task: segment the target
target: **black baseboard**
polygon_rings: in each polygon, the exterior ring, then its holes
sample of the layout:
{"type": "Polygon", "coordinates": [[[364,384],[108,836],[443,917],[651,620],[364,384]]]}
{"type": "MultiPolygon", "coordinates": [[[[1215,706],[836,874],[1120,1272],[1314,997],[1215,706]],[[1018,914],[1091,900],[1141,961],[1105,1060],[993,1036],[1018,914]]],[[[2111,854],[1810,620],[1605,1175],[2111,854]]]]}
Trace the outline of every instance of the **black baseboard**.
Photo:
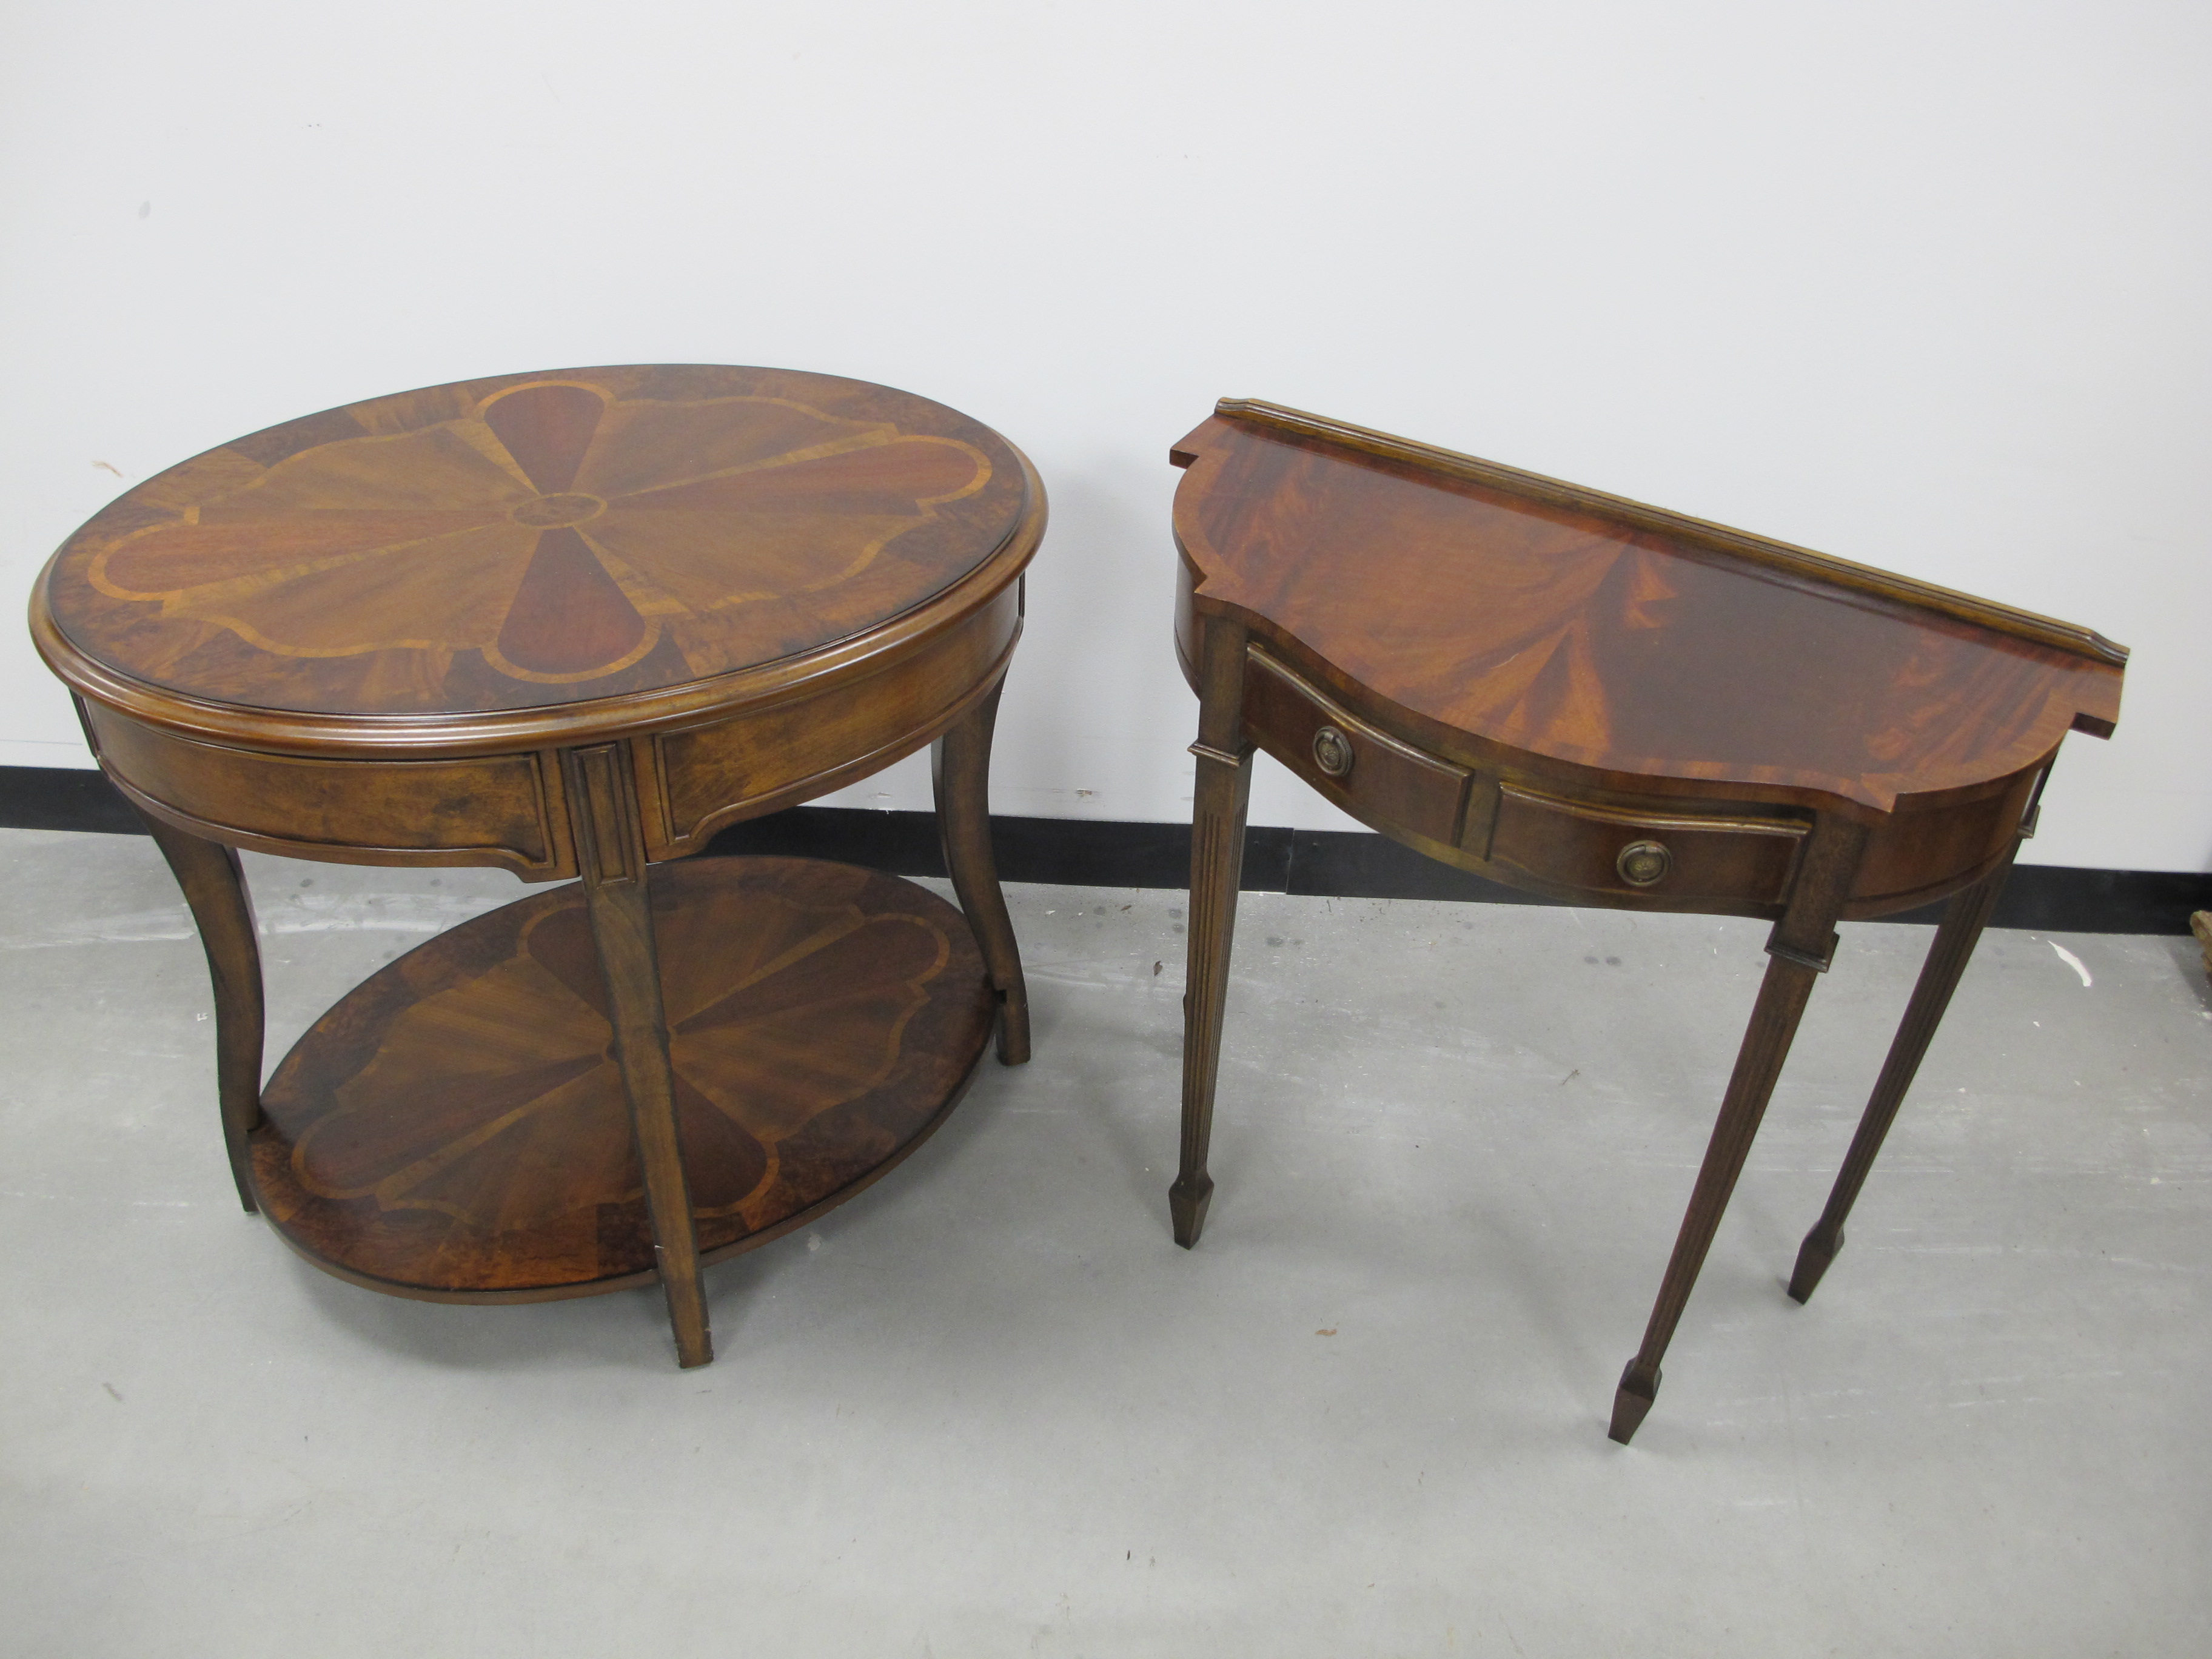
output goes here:
{"type": "Polygon", "coordinates": [[[132,807],[99,770],[83,769],[0,767],[0,827],[131,834],[146,834],[145,827],[132,807]]]}
{"type": "MultiPolygon", "coordinates": [[[[1246,889],[1320,896],[1389,897],[1514,903],[1553,902],[1436,862],[1379,835],[1257,827],[1249,830],[1242,884],[1246,889]]],[[[2036,931],[2184,934],[2192,911],[2212,908],[2212,874],[2024,866],[2015,867],[1990,925],[2036,931]]],[[[1188,825],[1000,817],[993,823],[1001,878],[1011,881],[1177,890],[1188,886],[1190,837],[1188,825]]],[[[802,807],[734,826],[714,839],[709,854],[788,854],[842,860],[908,876],[944,874],[933,815],[921,812],[802,807]]],[[[79,769],[0,768],[0,827],[143,834],[144,826],[101,774],[79,769]]],[[[1889,917],[1889,921],[1933,922],[1939,906],[1889,917]]]]}
{"type": "MultiPolygon", "coordinates": [[[[1557,902],[1437,862],[1377,834],[1255,827],[1248,831],[1242,888],[1319,896],[1385,897],[1526,904],[1557,902]]],[[[2186,934],[2192,911],[2212,908],[2212,875],[2021,865],[2014,869],[1990,926],[2038,931],[2186,934]]],[[[1190,832],[1186,825],[1012,817],[994,817],[994,837],[1001,878],[1012,881],[1177,889],[1188,885],[1190,832]]],[[[943,875],[933,814],[801,808],[732,827],[716,838],[709,852],[802,854],[843,860],[908,875],[943,875]]],[[[1885,921],[1934,923],[1941,904],[1886,917],[1885,921]]]]}

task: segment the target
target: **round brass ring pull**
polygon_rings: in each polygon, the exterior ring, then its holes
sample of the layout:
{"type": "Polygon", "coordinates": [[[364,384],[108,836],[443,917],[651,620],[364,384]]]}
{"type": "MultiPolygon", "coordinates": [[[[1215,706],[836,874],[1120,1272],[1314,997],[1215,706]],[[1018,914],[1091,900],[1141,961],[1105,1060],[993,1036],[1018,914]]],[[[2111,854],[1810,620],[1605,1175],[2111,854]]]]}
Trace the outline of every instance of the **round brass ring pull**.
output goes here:
{"type": "Polygon", "coordinates": [[[1317,730],[1313,739],[1312,749],[1316,763],[1323,775],[1340,779],[1352,772],[1354,762],[1354,752],[1349,738],[1338,727],[1324,725],[1317,730]]]}
{"type": "Polygon", "coordinates": [[[1672,861],[1671,853],[1666,846],[1655,841],[1644,840],[1632,842],[1622,848],[1616,860],[1617,872],[1625,882],[1636,887],[1649,887],[1662,880],[1670,872],[1672,861]]]}

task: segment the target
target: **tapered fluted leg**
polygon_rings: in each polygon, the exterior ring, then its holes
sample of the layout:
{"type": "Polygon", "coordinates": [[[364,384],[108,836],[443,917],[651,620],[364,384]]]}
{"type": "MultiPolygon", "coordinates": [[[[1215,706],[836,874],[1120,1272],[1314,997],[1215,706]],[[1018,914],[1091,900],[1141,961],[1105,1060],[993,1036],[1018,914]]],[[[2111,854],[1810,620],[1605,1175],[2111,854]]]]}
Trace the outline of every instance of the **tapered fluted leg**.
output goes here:
{"type": "Polygon", "coordinates": [[[1642,1346],[1623,1374],[1613,1409],[1610,1437],[1626,1444],[1650,1407],[1660,1380],[1660,1364],[1699,1272],[1755,1135],[1814,983],[1815,970],[1777,957],[1770,962],[1642,1346]]]}
{"type": "Polygon", "coordinates": [[[1834,946],[1833,926],[1848,896],[1866,836],[1861,825],[1823,817],[1810,833],[1785,915],[1776,926],[1767,947],[1771,958],[1642,1346],[1624,1370],[1615,1397],[1608,1435],[1624,1444],[1630,1441],[1656,1399],[1662,1358],[1703,1265],[1786,1057],[1817,974],[1826,970],[1834,946]]]}
{"type": "Polygon", "coordinates": [[[1170,1196],[1174,1237],[1183,1248],[1194,1247],[1201,1234],[1213,1185],[1206,1169],[1251,775],[1251,751],[1240,732],[1244,639],[1243,631],[1215,620],[1208,623],[1200,679],[1201,709],[1194,796],[1186,992],[1180,1164],[1170,1196]]]}
{"type": "Polygon", "coordinates": [[[997,1054],[1001,1063],[1011,1066],[1027,1062],[1031,1053],[1026,988],[1017,942],[996,871],[991,837],[988,778],[993,734],[1003,680],[933,746],[933,781],[939,824],[948,872],[986,964],[999,1005],[997,1054]]]}
{"type": "Polygon", "coordinates": [[[261,1122],[260,1091],[264,1038],[264,990],[255,921],[238,854],[231,848],[191,835],[148,814],[141,815],[183,890],[205,951],[214,994],[219,1097],[225,1147],[240,1199],[249,1214],[258,1211],[252,1180],[249,1135],[261,1122]]]}
{"type": "Polygon", "coordinates": [[[615,1055],[622,1076],[642,1170],[659,1275],[665,1289],[680,1366],[702,1366],[713,1358],[693,1214],[684,1165],[649,900],[648,878],[632,775],[622,744],[568,750],[565,774],[590,920],[613,1025],[615,1055]]]}
{"type": "Polygon", "coordinates": [[[1945,909],[1917,985],[1823,1213],[1802,1243],[1789,1287],[1789,1296],[1802,1304],[1808,1300],[1844,1241],[1844,1225],[1993,910],[2013,863],[2010,857],[1981,880],[1954,895],[1945,909]]]}

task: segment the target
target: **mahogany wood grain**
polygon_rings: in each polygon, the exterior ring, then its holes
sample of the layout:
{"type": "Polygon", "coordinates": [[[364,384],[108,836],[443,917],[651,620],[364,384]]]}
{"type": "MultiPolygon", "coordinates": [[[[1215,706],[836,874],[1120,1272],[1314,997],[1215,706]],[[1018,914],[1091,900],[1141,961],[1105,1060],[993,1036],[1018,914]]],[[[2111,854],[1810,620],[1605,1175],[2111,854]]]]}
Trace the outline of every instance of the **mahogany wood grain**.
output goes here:
{"type": "Polygon", "coordinates": [[[1213,1182],[1206,1172],[1250,746],[1255,743],[1346,811],[1431,857],[1577,903],[1771,918],[1769,966],[1645,1339],[1616,1394],[1613,1437],[1627,1440],[1654,1399],[1664,1357],[1840,920],[1881,915],[1957,895],[1836,1192],[1801,1261],[1797,1283],[1808,1294],[1966,958],[2067,732],[2111,732],[2128,653],[2090,630],[1571,484],[1272,404],[1227,399],[1170,454],[1187,471],[1176,496],[1178,657],[1200,700],[1181,1169],[1170,1205],[1178,1243],[1195,1243],[1213,1182]]]}
{"type": "MultiPolygon", "coordinates": [[[[1747,564],[1766,567],[1785,580],[1807,580],[1830,591],[1852,592],[1929,614],[1946,616],[2123,667],[2129,653],[2092,630],[1922,581],[1630,500],[1420,442],[1260,400],[1222,398],[1216,415],[1245,419],[1273,430],[1413,466],[1425,473],[1492,485],[1525,500],[1596,514],[1618,526],[1655,532],[1747,564]]],[[[1181,447],[1170,453],[1174,465],[1188,465],[1188,451],[1181,447]]]]}
{"type": "MultiPolygon", "coordinates": [[[[311,1028],[271,1076],[252,1153],[264,1210],[296,1249],[340,1276],[432,1301],[519,1301],[585,1295],[654,1280],[656,1234],[617,1051],[615,1013],[583,889],[573,884],[539,893],[465,923],[388,964],[311,1028]]],[[[805,860],[721,858],[655,866],[649,893],[675,1113],[702,1262],[752,1249],[863,1189],[941,1122],[988,1042],[996,1005],[981,958],[958,910],[911,883],[852,867],[805,860]]]]}
{"type": "Polygon", "coordinates": [[[1771,555],[1758,562],[1609,510],[1612,497],[1577,510],[1557,497],[1563,486],[1493,466],[1483,480],[1350,447],[1251,415],[1217,414],[1176,447],[1190,463],[1176,499],[1175,529],[1209,614],[1234,611],[1262,637],[1289,636],[1370,693],[1437,725],[1528,757],[1639,780],[1733,787],[1742,799],[1893,811],[1899,798],[1974,784],[2033,767],[2070,727],[2106,732],[2118,717],[2123,652],[2054,639],[2043,619],[2020,617],[2038,638],[1976,624],[1911,603],[1923,585],[1899,583],[1890,595],[1827,581],[1831,561],[1798,568],[1784,561],[1799,550],[1729,532],[1771,555]]]}

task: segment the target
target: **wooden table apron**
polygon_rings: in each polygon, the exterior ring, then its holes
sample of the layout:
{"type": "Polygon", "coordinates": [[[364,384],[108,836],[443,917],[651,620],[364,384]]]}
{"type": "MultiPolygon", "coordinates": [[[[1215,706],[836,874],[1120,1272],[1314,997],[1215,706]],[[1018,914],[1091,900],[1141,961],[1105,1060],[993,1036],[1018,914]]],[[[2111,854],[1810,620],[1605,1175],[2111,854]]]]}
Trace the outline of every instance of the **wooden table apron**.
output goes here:
{"type": "Polygon", "coordinates": [[[456,1038],[419,1034],[440,1020],[495,1048],[504,1038],[486,1010],[517,1011],[555,1054],[526,1081],[542,1091],[448,1146],[412,1148],[388,1116],[372,1131],[319,1098],[300,1108],[327,1147],[314,1190],[352,1200],[432,1268],[410,1283],[333,1257],[296,1214],[278,1224],[289,1244],[337,1276],[400,1295],[441,1300],[538,1300],[662,1282],[684,1365],[712,1358],[700,1266],[777,1237],[863,1188],[917,1146],[957,1102],[994,1025],[1004,1063],[1029,1058],[1026,989],[990,849],[987,775],[997,704],[1022,622],[1022,572],[1042,538],[1046,499],[1032,467],[998,434],[925,399],[830,376],[676,365],[508,376],[376,399],[242,439],[139,485],[64,544],[33,594],[33,640],[72,692],[101,768],[143,815],[194,911],[215,983],[222,1127],[241,1202],[302,1207],[295,1147],[264,1109],[262,981],[254,921],[235,848],[351,864],[496,866],[567,888],[467,923],[386,968],[319,1022],[268,1083],[268,1103],[363,1087],[317,1066],[396,1076],[456,1038]],[[720,828],[834,790],[927,745],[957,911],[910,883],[809,860],[710,860],[653,878],[652,866],[700,851],[720,828]],[[553,1196],[575,1212],[538,1230],[568,1253],[553,1264],[501,1254],[497,1208],[553,1196]],[[726,1098],[747,1034],[795,1092],[769,1108],[726,1098]],[[447,1170],[504,1133],[517,1149],[472,1191],[447,1170]],[[695,1206],[701,1140],[720,1137],[704,1177],[732,1188],[695,1206]],[[627,1103],[625,1144],[607,1144],[606,1091],[627,1103]],[[512,1123],[565,1127],[526,1146],[512,1123]],[[688,955],[656,949],[674,926],[688,955]]]}
{"type": "Polygon", "coordinates": [[[1830,965],[1838,923],[1948,899],[1929,956],[1824,1213],[1802,1243],[1789,1293],[1806,1301],[1844,1242],[1844,1224],[1996,900],[2066,730],[2110,734],[2127,653],[2087,630],[1480,460],[1270,404],[1229,400],[1177,447],[1178,655],[1199,697],[1181,1164],[1169,1197],[1177,1243],[1197,1243],[1213,1187],[1206,1165],[1253,752],[1262,748],[1344,811],[1434,859],[1579,904],[1757,916],[1772,921],[1768,966],[1644,1341],[1616,1390],[1610,1435],[1628,1442],[1656,1398],[1662,1358],[1747,1153],[1815,977],[1830,965]]]}

